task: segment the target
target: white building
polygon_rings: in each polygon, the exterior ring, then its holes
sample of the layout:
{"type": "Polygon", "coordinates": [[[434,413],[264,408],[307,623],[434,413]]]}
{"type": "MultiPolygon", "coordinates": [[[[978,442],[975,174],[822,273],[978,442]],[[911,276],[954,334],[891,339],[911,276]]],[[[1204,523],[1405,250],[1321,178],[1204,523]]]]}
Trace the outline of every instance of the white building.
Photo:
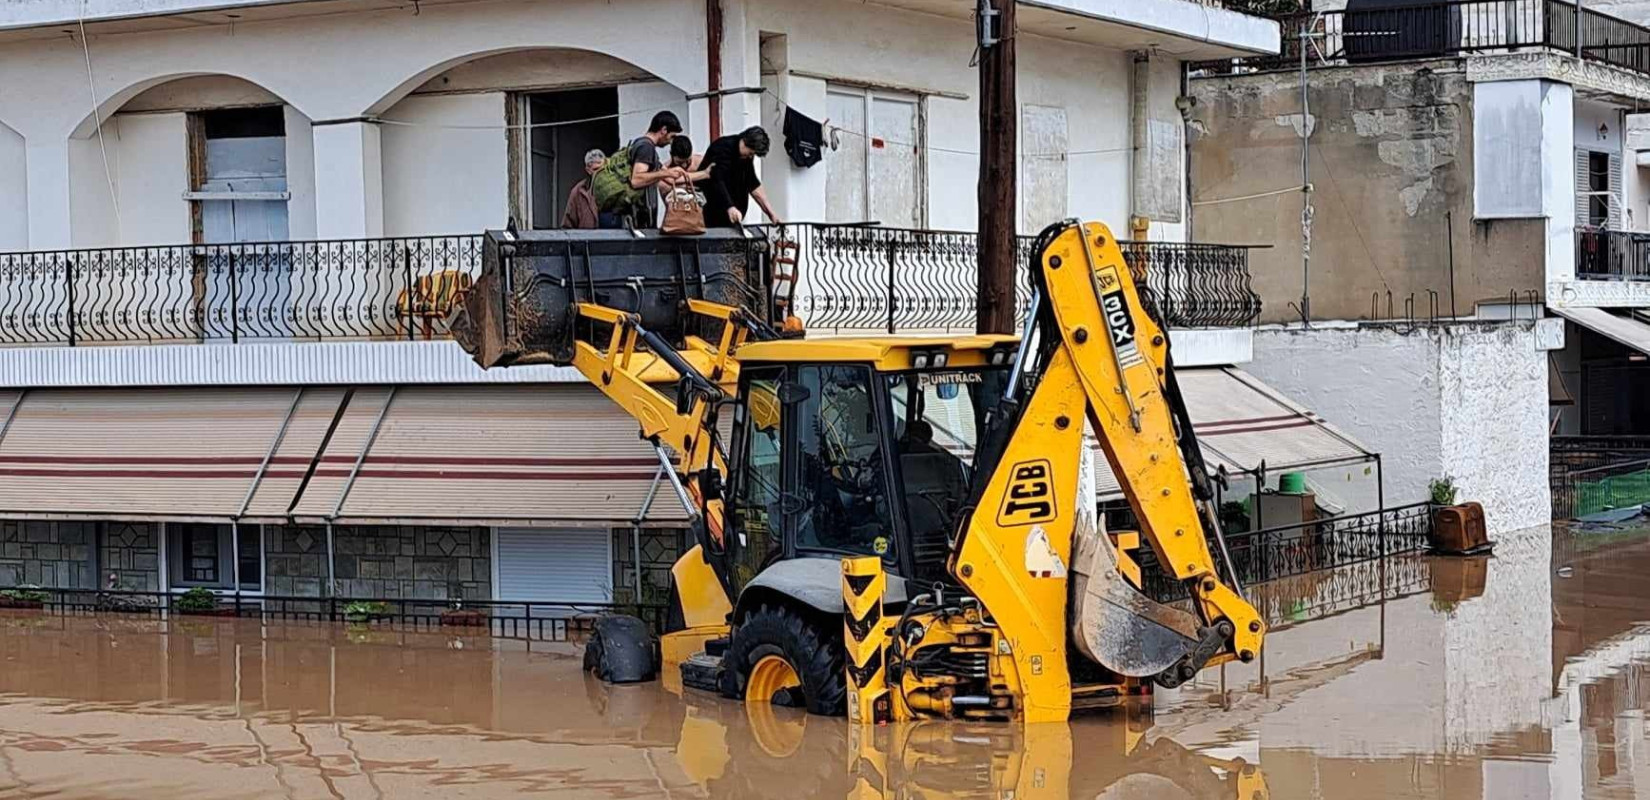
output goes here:
{"type": "MultiPolygon", "coordinates": [[[[656,469],[632,424],[570,373],[543,367],[482,373],[444,335],[444,312],[478,267],[478,232],[517,220],[524,227],[553,227],[589,147],[611,151],[642,132],[655,111],[674,110],[701,151],[714,136],[763,124],[776,141],[760,172],[777,211],[788,221],[863,222],[920,230],[973,229],[978,143],[974,7],[964,0],[779,0],[481,1],[433,0],[32,0],[0,5],[0,248],[0,389],[0,519],[0,583],[97,586],[164,591],[196,586],[269,594],[606,602],[641,578],[644,599],[661,599],[663,570],[679,545],[679,521],[664,499],[645,510],[656,469]],[[786,107],[828,124],[824,162],[804,170],[786,161],[781,130],[786,107]]],[[[1170,244],[1186,240],[1183,63],[1278,51],[1277,24],[1187,0],[1037,0],[1018,10],[1022,233],[1073,214],[1170,244]]],[[[1225,267],[1244,282],[1237,311],[1189,311],[1210,334],[1187,333],[1182,365],[1240,364],[1249,353],[1246,272],[1238,250],[1225,267]]],[[[1199,281],[1187,271],[1164,294],[1197,301],[1199,281]]]]}

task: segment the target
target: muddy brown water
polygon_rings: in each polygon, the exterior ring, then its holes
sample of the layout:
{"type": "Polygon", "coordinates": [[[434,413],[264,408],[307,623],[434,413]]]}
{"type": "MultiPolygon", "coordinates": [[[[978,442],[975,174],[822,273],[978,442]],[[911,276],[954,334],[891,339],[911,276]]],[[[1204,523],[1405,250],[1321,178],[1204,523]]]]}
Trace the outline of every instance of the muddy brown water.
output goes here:
{"type": "Polygon", "coordinates": [[[574,647],[368,629],[234,620],[58,616],[8,611],[0,621],[0,796],[70,798],[470,798],[550,794],[572,798],[875,798],[1650,798],[1650,751],[1643,710],[1650,701],[1650,530],[1568,533],[1541,529],[1504,536],[1494,558],[1473,560],[1388,559],[1254,587],[1252,597],[1276,623],[1261,664],[1207,670],[1192,684],[1142,704],[1084,716],[1069,724],[1022,727],[923,723],[862,730],[781,709],[757,709],[658,684],[608,688],[581,674],[574,647]]]}

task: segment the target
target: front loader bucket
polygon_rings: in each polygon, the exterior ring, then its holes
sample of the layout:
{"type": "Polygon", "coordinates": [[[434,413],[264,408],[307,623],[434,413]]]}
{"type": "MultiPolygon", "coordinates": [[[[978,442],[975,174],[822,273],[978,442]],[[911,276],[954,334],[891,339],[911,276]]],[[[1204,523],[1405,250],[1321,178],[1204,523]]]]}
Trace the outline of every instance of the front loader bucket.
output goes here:
{"type": "Polygon", "coordinates": [[[1176,664],[1196,647],[1198,624],[1193,614],[1155,602],[1136,590],[1119,571],[1117,551],[1109,536],[1080,523],[1073,545],[1074,578],[1071,634],[1080,651],[1093,661],[1120,675],[1142,678],[1154,677],[1176,664]]]}
{"type": "Polygon", "coordinates": [[[454,312],[450,327],[455,340],[484,368],[519,363],[569,363],[576,337],[589,336],[588,322],[576,322],[575,303],[588,302],[638,314],[643,327],[679,345],[689,332],[684,301],[690,298],[749,308],[759,305],[764,295],[749,288],[764,286],[764,237],[731,230],[714,230],[698,237],[677,237],[617,230],[488,231],[483,242],[482,274],[454,312]]]}

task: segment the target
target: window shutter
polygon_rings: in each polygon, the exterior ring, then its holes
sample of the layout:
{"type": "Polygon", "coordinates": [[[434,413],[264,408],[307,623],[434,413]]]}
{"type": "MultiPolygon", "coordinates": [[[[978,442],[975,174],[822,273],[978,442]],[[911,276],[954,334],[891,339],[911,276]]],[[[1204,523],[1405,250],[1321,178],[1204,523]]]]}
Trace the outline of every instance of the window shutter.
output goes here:
{"type": "Polygon", "coordinates": [[[1590,192],[1589,167],[1589,156],[1588,151],[1576,148],[1574,156],[1575,192],[1576,197],[1575,208],[1575,223],[1577,227],[1584,227],[1589,225],[1589,206],[1590,192]]]}
{"type": "Polygon", "coordinates": [[[1620,155],[1612,152],[1609,156],[1609,172],[1608,179],[1609,193],[1608,227],[1612,230],[1623,230],[1622,161],[1620,155]]]}

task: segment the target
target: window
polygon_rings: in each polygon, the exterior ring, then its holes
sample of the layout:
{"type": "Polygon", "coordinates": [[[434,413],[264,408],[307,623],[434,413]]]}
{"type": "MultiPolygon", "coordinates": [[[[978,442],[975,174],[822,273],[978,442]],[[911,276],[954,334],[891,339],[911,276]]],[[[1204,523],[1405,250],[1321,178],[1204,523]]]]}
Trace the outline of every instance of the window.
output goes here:
{"type": "Polygon", "coordinates": [[[167,525],[170,583],[174,586],[231,589],[238,578],[240,589],[258,591],[262,585],[262,558],[263,553],[261,525],[241,525],[239,531],[239,559],[235,559],[234,531],[231,525],[189,523],[167,525]]]}
{"type": "Polygon", "coordinates": [[[834,85],[827,89],[828,144],[832,149],[825,159],[827,192],[826,219],[830,222],[877,222],[890,227],[921,228],[926,217],[921,178],[926,145],[920,96],[834,85]]]}
{"type": "Polygon", "coordinates": [[[179,583],[210,585],[219,583],[220,574],[219,525],[186,524],[179,526],[180,546],[179,551],[182,574],[179,583]]]}
{"type": "Polygon", "coordinates": [[[796,491],[806,511],[794,516],[796,548],[892,556],[892,519],[886,494],[886,473],[869,368],[853,366],[811,366],[798,370],[806,396],[796,407],[798,457],[796,491]]]}
{"type": "Polygon", "coordinates": [[[1619,230],[1623,227],[1621,158],[1619,154],[1610,152],[1578,149],[1576,153],[1576,225],[1597,229],[1619,230]]]}
{"type": "Polygon", "coordinates": [[[740,588],[763,568],[772,556],[782,552],[783,508],[783,454],[784,414],[779,392],[785,373],[783,367],[747,370],[747,401],[740,433],[744,457],[735,499],[735,521],[736,553],[733,581],[740,588]]]}
{"type": "Polygon", "coordinates": [[[584,154],[594,148],[611,155],[621,144],[618,111],[618,90],[614,87],[525,94],[517,95],[515,118],[532,126],[513,139],[526,164],[525,180],[519,181],[520,219],[528,220],[533,229],[551,229],[559,227],[568,196],[574,186],[587,177],[583,162],[584,154]]]}
{"type": "Polygon", "coordinates": [[[188,195],[194,206],[198,242],[206,244],[283,241],[289,238],[284,108],[279,106],[204,111],[190,114],[192,192],[188,195]]]}

